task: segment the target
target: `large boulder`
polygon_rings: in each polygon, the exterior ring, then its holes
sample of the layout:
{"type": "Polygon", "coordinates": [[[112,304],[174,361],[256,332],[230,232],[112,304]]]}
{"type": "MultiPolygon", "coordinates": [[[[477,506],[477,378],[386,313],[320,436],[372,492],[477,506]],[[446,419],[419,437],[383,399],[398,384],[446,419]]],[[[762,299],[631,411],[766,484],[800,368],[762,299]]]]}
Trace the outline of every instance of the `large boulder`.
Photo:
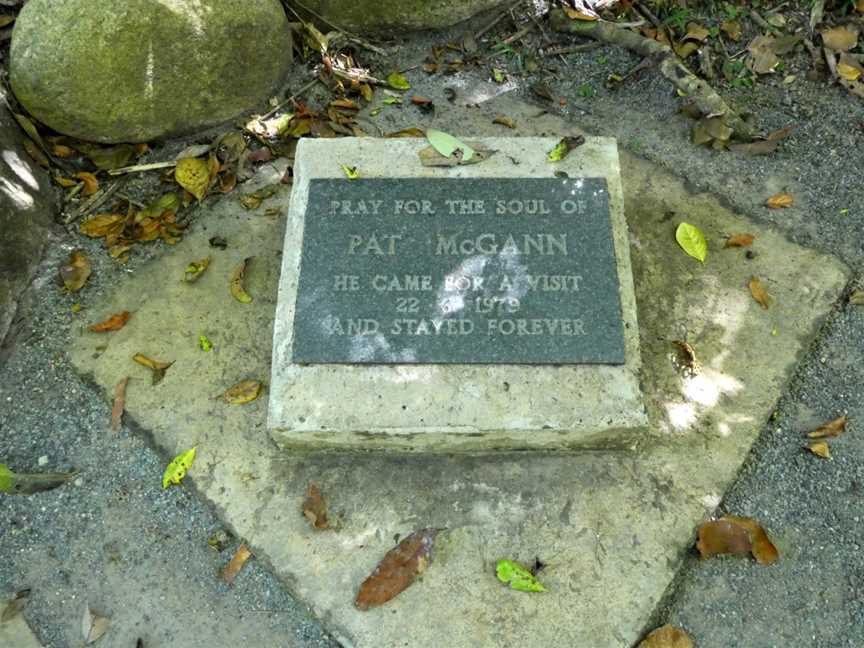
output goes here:
{"type": "Polygon", "coordinates": [[[193,131],[226,121],[260,104],[283,79],[290,61],[291,35],[280,0],[29,0],[19,15],[13,31],[10,56],[10,79],[13,92],[32,115],[57,131],[88,140],[103,142],[141,142],[193,131]]]}
{"type": "Polygon", "coordinates": [[[473,16],[480,12],[504,4],[504,0],[303,0],[303,6],[341,28],[362,33],[381,33],[393,30],[408,30],[435,29],[450,26],[473,16]]]}
{"type": "MultiPolygon", "coordinates": [[[[16,312],[18,299],[31,283],[53,226],[56,209],[55,193],[51,186],[49,177],[31,158],[23,149],[23,136],[19,126],[0,100],[0,348],[16,312]]],[[[0,350],[0,363],[3,356],[0,350]]]]}

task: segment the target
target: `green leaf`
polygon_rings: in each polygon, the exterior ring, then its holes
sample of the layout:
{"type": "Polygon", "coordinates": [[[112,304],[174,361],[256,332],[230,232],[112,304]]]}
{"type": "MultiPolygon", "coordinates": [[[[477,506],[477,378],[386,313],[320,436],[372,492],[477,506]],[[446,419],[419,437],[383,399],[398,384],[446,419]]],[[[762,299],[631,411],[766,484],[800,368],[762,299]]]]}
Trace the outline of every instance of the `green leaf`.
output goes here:
{"type": "Polygon", "coordinates": [[[561,139],[558,143],[547,155],[549,161],[554,162],[558,162],[566,158],[572,150],[584,144],[585,140],[584,136],[578,135],[576,136],[567,136],[561,139]]]}
{"type": "Polygon", "coordinates": [[[496,565],[496,574],[499,580],[504,583],[509,583],[511,589],[527,592],[543,592],[548,591],[527,568],[517,562],[509,560],[499,560],[496,565]]]}
{"type": "Polygon", "coordinates": [[[164,472],[162,481],[163,489],[167,489],[170,483],[179,484],[185,476],[188,470],[192,465],[194,461],[196,453],[196,446],[189,450],[176,456],[169,464],[164,472]]]}
{"type": "Polygon", "coordinates": [[[350,180],[357,180],[360,176],[359,172],[356,167],[351,167],[341,163],[341,167],[346,176],[350,180]]]}
{"type": "Polygon", "coordinates": [[[707,256],[707,242],[701,230],[695,226],[683,221],[678,227],[676,231],[676,239],[678,243],[685,252],[692,257],[704,263],[707,256]]]}
{"type": "Polygon", "coordinates": [[[441,155],[447,158],[457,155],[457,152],[461,152],[461,162],[469,162],[475,153],[474,149],[455,137],[445,132],[429,128],[426,132],[427,139],[435,150],[441,155]]]}
{"type": "Polygon", "coordinates": [[[0,492],[12,494],[27,495],[54,489],[60,486],[76,476],[78,472],[64,473],[46,473],[32,474],[14,473],[5,464],[0,464],[0,492]]]}
{"type": "Polygon", "coordinates": [[[14,486],[15,476],[13,472],[4,464],[0,464],[0,492],[7,493],[11,492],[14,486]]]}
{"type": "Polygon", "coordinates": [[[403,103],[401,97],[395,97],[391,96],[384,99],[383,103],[387,105],[400,105],[403,103]]]}
{"type": "Polygon", "coordinates": [[[410,84],[407,79],[404,75],[398,72],[393,72],[388,76],[387,81],[388,85],[392,88],[399,90],[407,90],[411,88],[410,84]]]}
{"type": "Polygon", "coordinates": [[[496,83],[502,83],[506,80],[505,73],[502,69],[494,68],[492,70],[492,77],[496,83]]]}
{"type": "Polygon", "coordinates": [[[208,352],[212,350],[212,344],[208,337],[203,334],[199,334],[199,345],[202,351],[208,352]]]}

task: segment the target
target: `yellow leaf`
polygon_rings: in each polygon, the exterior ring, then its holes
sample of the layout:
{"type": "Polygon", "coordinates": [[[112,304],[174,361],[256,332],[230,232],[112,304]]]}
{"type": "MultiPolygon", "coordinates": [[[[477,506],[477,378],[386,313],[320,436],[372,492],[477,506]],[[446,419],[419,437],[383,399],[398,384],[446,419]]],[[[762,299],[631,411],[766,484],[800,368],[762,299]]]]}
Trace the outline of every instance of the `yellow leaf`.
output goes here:
{"type": "Polygon", "coordinates": [[[134,361],[142,365],[151,369],[153,373],[152,378],[152,384],[155,385],[159,383],[164,377],[165,373],[173,364],[173,362],[162,362],[154,360],[140,353],[136,353],[133,357],[134,361]]]}
{"type": "Polygon", "coordinates": [[[66,288],[71,292],[76,292],[83,287],[92,272],[90,262],[84,253],[79,250],[71,252],[68,262],[60,267],[60,274],[66,288]]]}
{"type": "Polygon", "coordinates": [[[572,20],[591,21],[595,21],[600,17],[595,14],[584,13],[574,8],[565,5],[563,9],[566,15],[572,20]]]}
{"type": "Polygon", "coordinates": [[[584,136],[579,135],[575,136],[568,136],[561,139],[552,150],[548,152],[547,157],[549,161],[554,162],[560,161],[567,157],[571,151],[580,146],[585,142],[584,136]]]}
{"type": "Polygon", "coordinates": [[[676,240],[680,246],[687,254],[703,263],[707,256],[707,242],[701,230],[697,227],[683,221],[676,230],[676,240]]]}
{"type": "Polygon", "coordinates": [[[119,234],[122,232],[126,218],[124,214],[99,214],[82,223],[79,230],[84,234],[92,238],[104,237],[113,234],[119,234]]]}
{"type": "Polygon", "coordinates": [[[208,257],[195,261],[189,263],[185,270],[184,281],[191,283],[197,281],[210,264],[211,258],[209,255],[208,257]]]}
{"type": "Polygon", "coordinates": [[[809,443],[806,447],[811,453],[822,458],[827,459],[831,459],[830,448],[827,442],[821,441],[809,443]]]}
{"type": "Polygon", "coordinates": [[[356,166],[354,168],[344,164],[340,164],[341,167],[346,176],[350,180],[357,180],[360,176],[356,166]]]}
{"type": "Polygon", "coordinates": [[[263,385],[260,381],[254,380],[245,380],[231,387],[222,394],[222,398],[229,404],[245,404],[253,401],[257,399],[262,391],[263,385]]]}
{"type": "Polygon", "coordinates": [[[501,115],[496,117],[493,121],[493,124],[501,125],[511,129],[515,129],[517,125],[515,121],[511,118],[506,116],[501,115]]]}
{"type": "Polygon", "coordinates": [[[77,184],[75,181],[65,177],[61,175],[55,175],[54,178],[55,182],[62,187],[67,188],[73,187],[77,184]]]}
{"type": "Polygon", "coordinates": [[[752,296],[763,309],[768,309],[772,300],[771,297],[762,283],[757,277],[751,275],[748,286],[752,296]]]}
{"type": "Polygon", "coordinates": [[[852,27],[841,25],[821,32],[823,43],[827,48],[840,52],[845,52],[851,50],[857,45],[858,35],[857,29],[853,26],[852,27]]]}
{"type": "Polygon", "coordinates": [[[788,208],[794,204],[794,199],[789,193],[779,193],[767,199],[766,204],[770,208],[774,209],[781,208],[788,208]]]}
{"type": "Polygon", "coordinates": [[[52,151],[55,156],[62,158],[67,158],[76,154],[75,150],[67,146],[59,144],[53,144],[52,151]]]}
{"type": "Polygon", "coordinates": [[[848,81],[855,81],[860,77],[862,73],[860,69],[841,61],[837,64],[836,69],[839,76],[848,81]]]}
{"type": "Polygon", "coordinates": [[[411,88],[410,84],[407,79],[404,75],[398,72],[393,72],[388,76],[387,81],[388,85],[392,88],[398,90],[407,90],[411,88]]]}
{"type": "Polygon", "coordinates": [[[177,162],[175,170],[175,178],[178,184],[194,196],[199,202],[202,201],[210,185],[211,175],[211,168],[207,161],[197,158],[184,158],[177,162]]]}
{"type": "Polygon", "coordinates": [[[845,432],[846,425],[848,420],[847,416],[843,415],[832,420],[807,433],[808,438],[820,438],[835,437],[845,432]]]}
{"type": "Polygon", "coordinates": [[[251,303],[253,299],[246,291],[243,282],[248,265],[251,261],[253,257],[249,257],[242,262],[235,270],[232,275],[230,283],[230,293],[236,300],[242,303],[251,303]]]}
{"type": "Polygon", "coordinates": [[[667,624],[653,631],[639,644],[637,648],[695,648],[692,640],[683,630],[674,626],[667,624]]]}
{"type": "Polygon", "coordinates": [[[84,185],[82,192],[83,195],[88,196],[95,194],[98,191],[99,185],[98,181],[94,174],[87,172],[77,172],[76,177],[83,181],[84,185]]]}
{"type": "Polygon", "coordinates": [[[191,467],[194,461],[197,447],[194,447],[189,450],[176,456],[169,464],[164,471],[162,483],[163,489],[167,489],[170,483],[176,484],[180,484],[187,472],[191,467]]]}

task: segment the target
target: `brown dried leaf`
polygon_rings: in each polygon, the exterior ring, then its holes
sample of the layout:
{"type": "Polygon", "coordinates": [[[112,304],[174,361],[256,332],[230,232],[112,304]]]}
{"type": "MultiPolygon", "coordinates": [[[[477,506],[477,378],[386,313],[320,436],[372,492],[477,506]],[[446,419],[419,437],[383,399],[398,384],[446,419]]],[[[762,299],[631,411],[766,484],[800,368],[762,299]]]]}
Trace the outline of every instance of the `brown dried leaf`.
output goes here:
{"type": "Polygon", "coordinates": [[[702,367],[696,355],[695,349],[690,344],[685,341],[679,340],[673,340],[672,344],[678,348],[681,359],[683,365],[692,376],[701,373],[702,367]]]}
{"type": "Polygon", "coordinates": [[[229,562],[224,569],[222,576],[224,581],[229,585],[233,584],[236,577],[242,568],[251,556],[251,552],[245,544],[241,544],[229,562]]]}
{"type": "Polygon", "coordinates": [[[816,439],[832,437],[836,437],[845,432],[848,417],[845,414],[832,420],[807,433],[807,437],[816,439]]]}
{"type": "Polygon", "coordinates": [[[142,365],[151,369],[153,373],[152,378],[152,383],[155,387],[164,377],[165,373],[173,364],[173,362],[162,362],[154,360],[140,353],[136,353],[133,357],[134,361],[142,365]]]}
{"type": "Polygon", "coordinates": [[[864,290],[856,290],[850,294],[849,301],[850,305],[864,305],[864,290]]]}
{"type": "Polygon", "coordinates": [[[111,418],[111,430],[115,432],[119,431],[122,423],[122,418],[125,406],[125,393],[129,378],[125,377],[115,386],[115,397],[112,409],[111,418]]]}
{"type": "Polygon", "coordinates": [[[770,197],[766,202],[766,206],[773,209],[784,208],[788,208],[794,204],[794,199],[789,193],[779,193],[770,197]]]}
{"type": "Polygon", "coordinates": [[[848,26],[842,25],[830,29],[824,30],[821,33],[824,46],[838,52],[846,52],[852,49],[857,45],[858,37],[858,30],[853,26],[848,26]]]}
{"type": "Polygon", "coordinates": [[[251,303],[253,300],[252,296],[247,293],[244,286],[244,282],[245,274],[251,261],[255,257],[248,257],[233,271],[229,286],[229,290],[232,296],[240,303],[251,303]]]}
{"type": "Polygon", "coordinates": [[[751,553],[760,564],[771,564],[779,558],[779,554],[762,527],[752,518],[728,516],[719,519],[706,522],[699,526],[697,547],[703,559],[718,555],[728,554],[739,555],[751,553]]]}
{"type": "Polygon", "coordinates": [[[413,127],[389,133],[384,136],[387,138],[425,138],[425,131],[416,127],[413,127]]]}
{"type": "Polygon", "coordinates": [[[775,40],[773,36],[765,35],[760,35],[753,39],[749,45],[748,49],[750,56],[747,62],[747,66],[755,73],[760,74],[765,74],[772,73],[780,62],[780,60],[775,52],[775,40]]]}
{"type": "Polygon", "coordinates": [[[811,453],[822,458],[827,459],[831,459],[830,449],[828,443],[824,441],[810,442],[806,447],[811,453]]]}
{"type": "Polygon", "coordinates": [[[126,219],[126,215],[120,214],[100,214],[90,218],[82,223],[79,230],[84,234],[92,238],[104,237],[113,234],[118,234],[122,233],[126,219]]]}
{"type": "Polygon", "coordinates": [[[668,624],[652,631],[636,648],[694,648],[693,642],[689,635],[681,629],[668,624]]]}
{"type": "Polygon", "coordinates": [[[73,156],[77,153],[75,150],[67,146],[60,144],[54,144],[52,147],[52,152],[56,157],[63,158],[68,158],[73,156]]]}
{"type": "Polygon", "coordinates": [[[0,615],[0,623],[6,623],[20,614],[29,602],[29,599],[31,591],[30,589],[24,589],[17,592],[14,597],[10,600],[8,602],[0,615]]]}
{"type": "Polygon", "coordinates": [[[764,309],[768,309],[771,303],[772,299],[771,297],[762,283],[756,276],[751,276],[748,285],[751,295],[764,309]]]}
{"type": "Polygon", "coordinates": [[[231,387],[222,394],[222,398],[229,404],[245,404],[253,401],[257,399],[262,391],[263,385],[260,381],[254,380],[245,380],[231,387]]]}
{"type": "Polygon", "coordinates": [[[41,166],[47,168],[50,166],[50,161],[43,151],[38,145],[28,138],[23,138],[23,145],[25,150],[30,156],[34,160],[41,166]]]}
{"type": "Polygon", "coordinates": [[[746,233],[731,235],[725,241],[724,248],[741,247],[749,247],[755,239],[754,235],[746,233]]]}
{"type": "Polygon", "coordinates": [[[741,25],[737,20],[728,20],[721,23],[721,29],[732,41],[739,41],[743,32],[741,25]]]}
{"type": "Polygon", "coordinates": [[[76,292],[84,286],[92,271],[90,262],[84,253],[79,250],[75,250],[70,255],[68,262],[60,267],[60,274],[66,288],[71,292],[76,292]]]}
{"type": "Polygon", "coordinates": [[[426,528],[413,532],[387,553],[372,573],[361,585],[355,600],[355,607],[364,611],[384,604],[409,587],[419,575],[425,572],[432,560],[432,550],[439,529],[426,528]]]}
{"type": "Polygon", "coordinates": [[[87,605],[82,621],[82,633],[85,645],[89,645],[95,642],[105,634],[110,624],[110,619],[99,615],[93,612],[93,610],[87,605]]]}
{"type": "Polygon", "coordinates": [[[323,530],[328,528],[329,524],[327,512],[327,507],[319,488],[315,484],[310,484],[307,494],[302,506],[302,513],[309,521],[315,529],[323,530]]]}
{"type": "Polygon", "coordinates": [[[501,125],[514,130],[517,126],[516,122],[511,118],[503,115],[499,115],[493,120],[493,124],[501,125]]]}
{"type": "Polygon", "coordinates": [[[115,331],[123,328],[131,316],[128,311],[123,311],[113,315],[104,321],[92,325],[87,329],[97,333],[115,331]]]}
{"type": "Polygon", "coordinates": [[[76,172],[76,177],[83,181],[84,187],[81,193],[86,196],[94,195],[98,191],[99,187],[98,179],[96,178],[94,174],[87,172],[76,172]]]}

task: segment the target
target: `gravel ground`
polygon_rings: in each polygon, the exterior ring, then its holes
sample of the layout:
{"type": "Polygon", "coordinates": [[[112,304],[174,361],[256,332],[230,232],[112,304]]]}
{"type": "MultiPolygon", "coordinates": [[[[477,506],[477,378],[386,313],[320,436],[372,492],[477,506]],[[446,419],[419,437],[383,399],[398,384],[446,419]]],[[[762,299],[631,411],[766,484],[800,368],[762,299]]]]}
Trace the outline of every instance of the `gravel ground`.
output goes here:
{"type": "MultiPolygon", "coordinates": [[[[55,270],[65,251],[60,245],[45,262],[42,275],[5,365],[0,368],[0,458],[18,472],[79,471],[77,479],[55,490],[27,497],[4,497],[0,515],[0,598],[27,587],[33,591],[24,616],[46,648],[72,648],[81,645],[80,627],[85,603],[112,619],[111,629],[99,643],[107,648],[133,648],[140,636],[146,648],[172,645],[190,648],[245,644],[282,648],[336,646],[306,609],[255,559],[249,561],[231,588],[221,581],[220,572],[239,544],[236,539],[220,553],[208,547],[207,539],[222,528],[219,518],[186,487],[161,488],[161,476],[167,459],[154,452],[144,434],[125,426],[118,434],[109,431],[110,404],[71,370],[64,351],[72,322],[89,321],[86,308],[76,315],[69,310],[74,300],[54,282],[55,270]]],[[[95,265],[87,300],[122,275],[96,246],[84,242],[95,265]]]]}

